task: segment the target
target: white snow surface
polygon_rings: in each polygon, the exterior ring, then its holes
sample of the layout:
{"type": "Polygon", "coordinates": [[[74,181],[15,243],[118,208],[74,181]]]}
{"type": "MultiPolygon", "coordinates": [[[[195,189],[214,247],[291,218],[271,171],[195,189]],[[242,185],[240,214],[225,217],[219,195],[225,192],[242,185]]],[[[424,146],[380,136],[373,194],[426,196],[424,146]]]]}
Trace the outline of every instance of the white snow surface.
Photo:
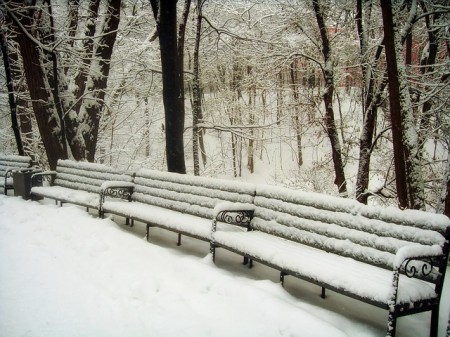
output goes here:
{"type": "MultiPolygon", "coordinates": [[[[269,337],[288,336],[374,337],[384,335],[388,312],[331,292],[325,300],[321,299],[309,283],[288,280],[284,290],[270,274],[270,269],[257,264],[252,270],[238,264],[231,253],[220,250],[217,265],[212,264],[206,243],[193,239],[181,247],[146,242],[143,238],[108,219],[99,219],[72,205],[61,207],[49,204],[27,201],[14,197],[0,195],[0,336],[10,337],[29,336],[61,337],[170,336],[197,336],[269,337]]],[[[398,337],[428,337],[429,313],[399,318],[398,337]]],[[[440,317],[440,337],[444,337],[449,314],[450,292],[445,288],[440,317]]]]}

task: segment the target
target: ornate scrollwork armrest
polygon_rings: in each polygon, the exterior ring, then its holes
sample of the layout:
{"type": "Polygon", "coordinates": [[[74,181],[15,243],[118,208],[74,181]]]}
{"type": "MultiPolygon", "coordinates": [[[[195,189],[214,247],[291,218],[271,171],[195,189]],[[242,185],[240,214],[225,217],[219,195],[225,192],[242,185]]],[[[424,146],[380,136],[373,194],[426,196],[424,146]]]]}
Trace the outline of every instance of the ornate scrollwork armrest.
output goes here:
{"type": "Polygon", "coordinates": [[[394,269],[405,273],[408,277],[413,278],[411,277],[425,278],[433,272],[433,267],[438,259],[443,256],[442,248],[438,245],[432,245],[434,246],[423,247],[409,246],[400,248],[395,257],[394,269]]]}
{"type": "Polygon", "coordinates": [[[431,257],[415,257],[406,259],[403,265],[403,270],[409,278],[418,277],[422,278],[430,275],[433,269],[433,262],[431,257]]]}
{"type": "Polygon", "coordinates": [[[251,220],[253,216],[254,211],[252,210],[231,210],[227,211],[220,211],[216,216],[216,220],[222,222],[239,225],[245,227],[249,225],[251,220]]]}
{"type": "Polygon", "coordinates": [[[217,221],[235,225],[247,228],[247,230],[250,230],[250,223],[253,217],[254,211],[254,206],[250,204],[234,203],[221,203],[215,207],[215,215],[214,222],[213,231],[215,231],[215,224],[217,221]]]}
{"type": "Polygon", "coordinates": [[[131,201],[131,196],[133,192],[134,188],[134,184],[133,183],[123,182],[108,182],[101,185],[101,201],[104,202],[105,197],[110,197],[124,199],[131,201]]]}

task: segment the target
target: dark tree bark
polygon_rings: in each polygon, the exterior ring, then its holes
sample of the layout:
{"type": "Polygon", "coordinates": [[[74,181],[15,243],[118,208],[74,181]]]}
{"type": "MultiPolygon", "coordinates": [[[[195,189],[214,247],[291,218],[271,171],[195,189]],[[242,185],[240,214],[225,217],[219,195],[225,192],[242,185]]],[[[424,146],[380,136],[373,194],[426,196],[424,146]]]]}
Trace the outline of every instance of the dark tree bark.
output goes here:
{"type": "Polygon", "coordinates": [[[19,55],[18,47],[16,43],[12,43],[13,39],[9,39],[10,48],[8,53],[9,57],[11,72],[15,94],[15,98],[16,112],[19,120],[19,124],[25,155],[30,156],[35,163],[36,161],[35,154],[33,150],[33,137],[32,114],[28,106],[27,100],[25,97],[29,92],[26,86],[26,80],[20,65],[22,61],[19,55]]]}
{"type": "Polygon", "coordinates": [[[12,127],[15,138],[18,154],[22,156],[24,155],[23,145],[17,119],[17,115],[16,102],[14,96],[14,90],[9,59],[8,48],[6,38],[2,30],[0,30],[0,45],[3,57],[6,78],[6,82],[8,91],[8,100],[10,108],[11,119],[12,127]]]}
{"type": "Polygon", "coordinates": [[[404,71],[401,52],[400,37],[397,37],[395,33],[397,30],[393,15],[392,4],[390,0],[381,0],[381,5],[383,20],[385,39],[386,60],[388,73],[389,87],[389,97],[394,153],[394,158],[398,203],[400,208],[408,208],[419,209],[424,208],[423,183],[420,171],[420,166],[418,160],[417,138],[412,117],[409,94],[404,71]]]}
{"type": "MultiPolygon", "coordinates": [[[[444,185],[445,191],[443,199],[444,199],[444,210],[443,214],[450,218],[450,173],[449,175],[450,169],[448,169],[447,174],[446,185],[444,185]]],[[[448,161],[448,166],[450,166],[450,161],[448,161]]]]}
{"type": "MultiPolygon", "coordinates": [[[[428,35],[428,51],[427,56],[422,58],[420,62],[421,68],[421,73],[426,76],[434,71],[440,43],[443,41],[438,38],[439,34],[446,28],[435,24],[441,16],[439,12],[432,15],[426,15],[425,19],[428,35]]],[[[420,123],[418,144],[422,151],[424,146],[426,137],[429,131],[433,115],[431,111],[433,106],[433,101],[431,97],[423,103],[420,123]]],[[[428,8],[424,1],[420,1],[424,13],[428,13],[428,8]]],[[[427,91],[429,88],[425,87],[427,91]]]]}
{"type": "Polygon", "coordinates": [[[64,148],[63,144],[64,140],[61,135],[61,124],[57,113],[54,107],[54,103],[52,95],[49,89],[49,85],[46,81],[46,77],[41,66],[40,61],[42,56],[35,42],[26,35],[30,33],[22,29],[30,30],[33,26],[33,18],[34,10],[28,7],[24,9],[22,1],[16,0],[9,3],[14,12],[11,11],[8,15],[17,34],[16,38],[19,45],[22,57],[24,70],[37,123],[46,152],[49,164],[52,169],[56,169],[57,160],[67,158],[67,153],[64,148]]]}
{"type": "MultiPolygon", "coordinates": [[[[203,0],[198,0],[197,13],[195,43],[193,57],[193,81],[192,85],[193,103],[192,111],[193,117],[193,149],[194,171],[194,175],[200,175],[199,151],[199,147],[205,149],[202,145],[202,133],[198,126],[199,121],[202,117],[201,95],[200,80],[199,54],[202,23],[202,10],[203,0]]],[[[205,160],[204,149],[202,152],[203,159],[205,165],[205,160]]]]}
{"type": "Polygon", "coordinates": [[[322,52],[324,60],[323,74],[325,82],[325,90],[323,97],[325,108],[325,113],[324,120],[325,126],[332,148],[332,156],[335,172],[335,185],[337,185],[339,192],[342,196],[347,196],[347,188],[341,149],[339,138],[335,121],[333,106],[334,84],[334,76],[331,55],[331,49],[327,29],[324,18],[323,9],[319,0],[313,0],[313,5],[316,18],[319,29],[322,42],[322,52]]]}
{"type": "Polygon", "coordinates": [[[120,20],[120,14],[121,0],[109,0],[108,7],[101,38],[100,39],[95,54],[96,63],[93,70],[90,75],[91,82],[86,89],[90,95],[84,95],[83,104],[84,111],[81,112],[80,121],[81,124],[88,127],[88,132],[83,134],[86,148],[86,159],[91,162],[95,160],[95,156],[101,113],[104,106],[105,89],[107,88],[107,84],[110,68],[110,61],[116,39],[117,31],[120,20]]]}
{"type": "Polygon", "coordinates": [[[180,66],[181,61],[180,58],[177,37],[177,15],[176,0],[165,0],[159,2],[158,25],[161,58],[163,83],[163,100],[165,111],[166,152],[168,172],[186,173],[183,136],[184,130],[184,119],[185,119],[183,83],[184,78],[182,70],[180,66]]]}
{"type": "Polygon", "coordinates": [[[91,64],[94,48],[94,38],[97,26],[96,23],[98,16],[100,1],[94,0],[89,1],[88,15],[88,19],[86,23],[85,32],[85,38],[83,42],[83,56],[82,65],[77,74],[75,78],[75,90],[74,94],[76,101],[74,108],[75,112],[79,113],[82,101],[82,95],[84,94],[89,73],[89,68],[91,64]]]}

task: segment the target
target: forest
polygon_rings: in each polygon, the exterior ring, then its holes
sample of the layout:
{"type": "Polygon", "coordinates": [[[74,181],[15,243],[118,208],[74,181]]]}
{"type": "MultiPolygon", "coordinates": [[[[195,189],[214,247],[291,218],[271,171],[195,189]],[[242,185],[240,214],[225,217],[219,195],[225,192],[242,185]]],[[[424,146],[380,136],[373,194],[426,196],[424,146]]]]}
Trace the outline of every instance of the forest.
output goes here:
{"type": "Polygon", "coordinates": [[[388,205],[450,214],[450,118],[449,109],[450,7],[447,0],[164,0],[0,0],[0,39],[4,66],[0,71],[0,153],[29,155],[39,167],[54,169],[58,159],[71,159],[102,163],[127,170],[143,167],[180,173],[269,183],[356,199],[363,203],[388,205]]]}

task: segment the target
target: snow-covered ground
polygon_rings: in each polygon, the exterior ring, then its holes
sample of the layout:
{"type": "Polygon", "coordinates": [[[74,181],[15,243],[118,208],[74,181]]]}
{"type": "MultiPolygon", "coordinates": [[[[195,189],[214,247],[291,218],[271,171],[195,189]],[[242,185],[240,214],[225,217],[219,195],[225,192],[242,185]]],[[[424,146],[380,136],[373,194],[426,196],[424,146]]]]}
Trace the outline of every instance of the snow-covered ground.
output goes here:
{"type": "MultiPolygon", "coordinates": [[[[149,243],[143,239],[144,226],[138,224],[131,230],[108,219],[99,219],[74,206],[57,207],[51,204],[25,201],[19,198],[0,196],[0,337],[34,336],[45,337],[180,336],[231,336],[235,337],[318,336],[335,337],[346,336],[363,337],[384,336],[387,312],[329,291],[326,299],[322,300],[316,286],[288,277],[284,288],[279,284],[277,272],[258,264],[251,270],[240,264],[241,257],[218,249],[216,265],[212,264],[207,243],[185,238],[181,247],[175,246],[176,236],[170,232],[154,229],[149,243]]],[[[398,319],[398,337],[428,337],[430,313],[423,313],[398,319]]],[[[444,298],[441,308],[440,337],[444,337],[450,308],[450,292],[448,271],[444,298]]]]}

